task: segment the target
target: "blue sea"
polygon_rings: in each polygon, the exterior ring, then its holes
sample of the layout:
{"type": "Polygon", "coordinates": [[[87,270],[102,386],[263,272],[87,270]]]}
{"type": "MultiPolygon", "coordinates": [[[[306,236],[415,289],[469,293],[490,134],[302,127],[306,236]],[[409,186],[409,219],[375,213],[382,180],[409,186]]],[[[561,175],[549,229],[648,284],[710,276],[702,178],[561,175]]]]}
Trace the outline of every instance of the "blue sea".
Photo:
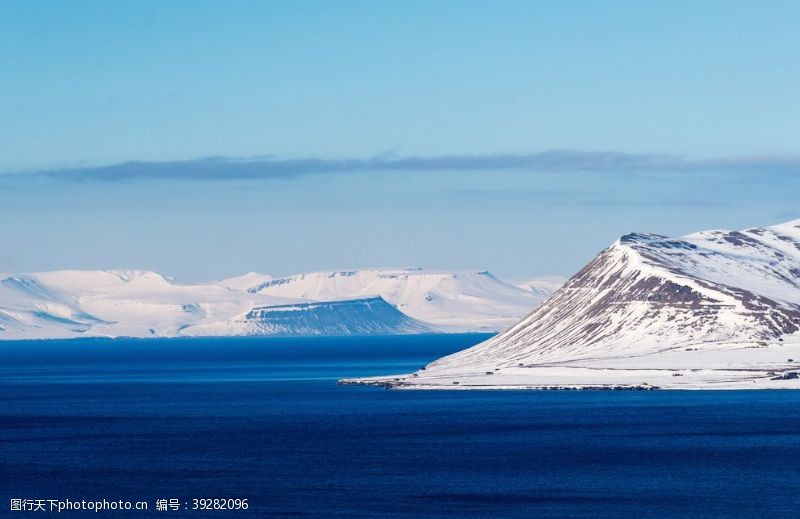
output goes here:
{"type": "Polygon", "coordinates": [[[128,515],[251,517],[736,517],[797,514],[800,509],[800,391],[683,392],[631,392],[397,391],[335,384],[339,377],[405,372],[487,338],[483,335],[434,335],[413,337],[94,340],[0,343],[0,514],[37,515],[10,511],[10,499],[148,500],[151,513],[131,511],[128,515]],[[247,511],[192,511],[193,498],[248,499],[247,511]],[[178,499],[180,512],[154,512],[158,499],[178,499]]]}

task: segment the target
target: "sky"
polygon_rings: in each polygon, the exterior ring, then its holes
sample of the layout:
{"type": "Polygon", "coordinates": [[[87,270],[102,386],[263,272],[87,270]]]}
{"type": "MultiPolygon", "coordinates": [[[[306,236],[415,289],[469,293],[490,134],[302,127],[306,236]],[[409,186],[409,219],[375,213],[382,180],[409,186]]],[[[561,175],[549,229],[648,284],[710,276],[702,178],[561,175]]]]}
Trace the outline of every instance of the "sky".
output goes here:
{"type": "Polygon", "coordinates": [[[571,274],[620,235],[635,230],[677,235],[708,228],[743,228],[800,218],[800,94],[800,6],[797,2],[681,1],[304,2],[230,1],[0,1],[0,271],[13,272],[73,268],[147,268],[189,281],[219,278],[254,270],[279,275],[305,271],[382,266],[489,271],[508,279],[571,274]]]}

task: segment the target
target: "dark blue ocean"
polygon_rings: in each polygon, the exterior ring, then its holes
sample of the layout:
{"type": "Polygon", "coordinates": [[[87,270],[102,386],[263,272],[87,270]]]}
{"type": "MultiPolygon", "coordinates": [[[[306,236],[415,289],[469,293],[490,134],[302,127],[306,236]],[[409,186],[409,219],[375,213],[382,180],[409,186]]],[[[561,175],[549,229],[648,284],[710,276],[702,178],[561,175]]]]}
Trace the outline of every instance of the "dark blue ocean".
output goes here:
{"type": "Polygon", "coordinates": [[[800,392],[625,392],[401,391],[335,385],[339,377],[404,372],[484,339],[481,335],[368,338],[109,340],[0,343],[0,514],[27,517],[36,513],[10,512],[11,498],[150,500],[152,515],[179,515],[323,517],[731,517],[798,514],[800,507],[800,392]],[[173,498],[189,504],[193,498],[248,498],[247,512],[153,512],[155,500],[173,498]]]}

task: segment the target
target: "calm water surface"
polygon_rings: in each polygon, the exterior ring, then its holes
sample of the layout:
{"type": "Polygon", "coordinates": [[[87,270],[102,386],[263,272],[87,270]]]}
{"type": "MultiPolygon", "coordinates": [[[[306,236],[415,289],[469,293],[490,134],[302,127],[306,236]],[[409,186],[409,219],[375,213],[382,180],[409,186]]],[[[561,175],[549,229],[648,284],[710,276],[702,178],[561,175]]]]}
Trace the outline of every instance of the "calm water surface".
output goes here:
{"type": "MultiPolygon", "coordinates": [[[[481,341],[484,335],[368,338],[261,339],[95,340],[0,344],[0,514],[9,513],[10,498],[110,499],[143,500],[219,497],[249,498],[248,516],[349,517],[735,517],[774,514],[797,515],[800,500],[800,392],[565,392],[389,391],[377,388],[336,386],[337,377],[411,371],[437,357],[481,341]]],[[[234,516],[232,512],[187,512],[173,514],[234,516]]]]}

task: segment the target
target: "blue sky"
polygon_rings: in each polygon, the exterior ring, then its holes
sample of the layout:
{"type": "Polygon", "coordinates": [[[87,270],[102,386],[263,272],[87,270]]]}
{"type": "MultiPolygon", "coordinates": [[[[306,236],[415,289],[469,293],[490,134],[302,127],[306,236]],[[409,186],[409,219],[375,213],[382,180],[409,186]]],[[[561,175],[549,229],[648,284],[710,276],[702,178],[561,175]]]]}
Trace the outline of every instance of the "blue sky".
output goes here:
{"type": "Polygon", "coordinates": [[[257,270],[280,274],[306,270],[381,265],[491,270],[506,278],[572,273],[618,235],[633,230],[679,234],[709,227],[747,227],[800,217],[797,137],[800,133],[800,4],[793,2],[599,2],[146,2],[74,2],[0,1],[0,174],[0,271],[130,267],[153,268],[183,279],[203,279],[257,270]],[[204,157],[259,158],[251,175],[234,161],[204,157]]]}

